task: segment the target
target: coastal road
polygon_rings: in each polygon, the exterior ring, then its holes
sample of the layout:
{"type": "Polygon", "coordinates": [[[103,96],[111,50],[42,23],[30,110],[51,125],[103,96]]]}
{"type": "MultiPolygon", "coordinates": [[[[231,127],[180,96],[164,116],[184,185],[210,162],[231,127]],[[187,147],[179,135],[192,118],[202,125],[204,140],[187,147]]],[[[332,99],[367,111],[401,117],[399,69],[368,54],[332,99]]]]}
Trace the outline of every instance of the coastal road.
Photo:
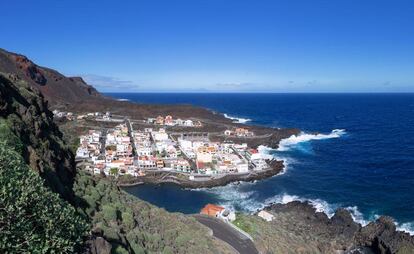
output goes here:
{"type": "Polygon", "coordinates": [[[213,236],[227,243],[231,246],[237,251],[241,254],[259,254],[253,242],[248,238],[234,229],[230,226],[216,218],[197,214],[193,216],[196,220],[209,228],[213,231],[213,236]]]}

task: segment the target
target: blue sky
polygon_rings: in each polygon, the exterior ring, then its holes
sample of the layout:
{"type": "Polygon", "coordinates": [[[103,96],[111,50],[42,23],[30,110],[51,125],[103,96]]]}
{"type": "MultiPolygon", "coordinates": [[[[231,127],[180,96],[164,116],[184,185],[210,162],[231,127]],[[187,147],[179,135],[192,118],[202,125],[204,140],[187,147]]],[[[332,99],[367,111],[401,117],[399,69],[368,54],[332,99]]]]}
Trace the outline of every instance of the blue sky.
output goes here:
{"type": "Polygon", "coordinates": [[[281,1],[206,0],[132,1],[55,1],[6,0],[1,3],[0,28],[0,47],[24,54],[39,64],[56,69],[66,75],[81,75],[102,92],[147,92],[151,91],[200,92],[414,92],[414,1],[325,0],[281,1]]]}

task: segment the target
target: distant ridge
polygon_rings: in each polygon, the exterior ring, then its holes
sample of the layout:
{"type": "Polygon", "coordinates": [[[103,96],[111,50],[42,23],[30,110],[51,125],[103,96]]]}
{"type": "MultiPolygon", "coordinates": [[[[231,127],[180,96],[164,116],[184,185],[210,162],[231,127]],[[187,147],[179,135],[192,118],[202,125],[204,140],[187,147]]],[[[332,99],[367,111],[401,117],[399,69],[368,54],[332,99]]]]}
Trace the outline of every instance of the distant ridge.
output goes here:
{"type": "Polygon", "coordinates": [[[39,90],[44,96],[51,106],[57,106],[78,103],[90,99],[99,98],[103,97],[95,88],[88,84],[80,77],[67,77],[57,71],[44,67],[39,66],[25,56],[20,54],[10,52],[0,48],[0,72],[7,73],[12,73],[16,75],[21,79],[25,80],[33,87],[39,90]]]}

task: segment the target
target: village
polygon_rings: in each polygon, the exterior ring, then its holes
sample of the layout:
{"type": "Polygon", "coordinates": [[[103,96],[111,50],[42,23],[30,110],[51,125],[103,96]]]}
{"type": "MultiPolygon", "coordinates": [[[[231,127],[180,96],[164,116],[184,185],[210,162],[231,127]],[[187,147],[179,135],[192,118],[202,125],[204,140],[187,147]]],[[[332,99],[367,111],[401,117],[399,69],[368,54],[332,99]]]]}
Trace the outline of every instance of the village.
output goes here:
{"type": "MultiPolygon", "coordinates": [[[[258,171],[268,168],[266,161],[256,149],[249,148],[246,143],[238,144],[231,142],[214,142],[209,139],[209,133],[203,132],[168,132],[165,127],[169,125],[179,125],[195,127],[202,126],[202,122],[187,120],[175,119],[171,116],[153,118],[145,121],[154,126],[134,129],[135,125],[128,119],[111,119],[111,113],[93,115],[97,121],[118,121],[119,123],[113,128],[98,130],[89,130],[87,134],[79,137],[79,146],[76,152],[76,159],[85,162],[85,169],[94,173],[115,176],[129,175],[134,177],[143,176],[149,172],[160,171],[180,173],[189,179],[195,181],[207,176],[221,176],[231,174],[247,174],[253,171],[258,171]]],[[[255,134],[243,128],[235,128],[222,133],[226,136],[250,136],[255,134]]]]}
{"type": "MultiPolygon", "coordinates": [[[[76,159],[85,169],[93,174],[100,174],[117,178],[121,176],[142,177],[154,172],[172,172],[180,175],[191,181],[202,181],[207,179],[218,178],[229,175],[246,175],[252,172],[259,173],[270,167],[261,153],[256,149],[251,148],[245,143],[211,141],[209,137],[211,133],[198,131],[183,131],[179,132],[169,131],[168,127],[177,126],[195,128],[199,128],[204,125],[199,121],[187,119],[175,119],[170,115],[141,120],[145,125],[134,124],[130,119],[123,117],[113,117],[110,112],[102,113],[97,112],[80,115],[76,115],[69,112],[54,112],[56,118],[64,118],[69,121],[80,120],[87,118],[100,122],[111,122],[116,124],[114,128],[99,129],[89,129],[86,134],[79,137],[79,145],[76,151],[76,159]]],[[[201,215],[213,217],[225,222],[239,232],[249,238],[249,234],[241,230],[235,212],[224,207],[213,204],[207,204],[200,211],[201,215]]],[[[222,135],[226,137],[254,137],[254,133],[246,128],[236,127],[224,131],[222,135]]],[[[267,222],[273,221],[273,215],[263,209],[256,214],[267,222]]]]}

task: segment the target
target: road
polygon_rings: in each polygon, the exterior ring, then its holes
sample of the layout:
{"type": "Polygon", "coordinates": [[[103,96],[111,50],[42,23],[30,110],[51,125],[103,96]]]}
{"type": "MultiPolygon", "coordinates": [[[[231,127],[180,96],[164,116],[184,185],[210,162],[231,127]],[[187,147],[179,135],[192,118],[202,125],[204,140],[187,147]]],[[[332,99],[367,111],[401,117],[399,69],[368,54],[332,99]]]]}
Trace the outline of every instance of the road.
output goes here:
{"type": "Polygon", "coordinates": [[[201,223],[209,228],[213,231],[213,235],[217,238],[227,243],[231,246],[241,254],[259,254],[254,244],[251,240],[234,229],[230,226],[223,222],[213,217],[209,217],[202,215],[198,215],[194,215],[197,221],[201,223]]]}

